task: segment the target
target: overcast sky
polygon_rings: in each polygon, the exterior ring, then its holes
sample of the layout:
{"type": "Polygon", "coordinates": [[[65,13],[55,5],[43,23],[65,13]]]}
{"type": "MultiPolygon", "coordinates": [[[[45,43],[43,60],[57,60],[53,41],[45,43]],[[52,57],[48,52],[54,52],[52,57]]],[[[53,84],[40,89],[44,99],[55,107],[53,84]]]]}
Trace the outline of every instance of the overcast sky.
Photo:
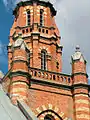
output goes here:
{"type": "MultiPolygon", "coordinates": [[[[78,45],[80,46],[81,50],[84,55],[86,60],[87,60],[87,71],[90,76],[90,45],[90,14],[90,0],[51,0],[52,1],[57,11],[56,21],[59,28],[62,39],[61,38],[61,43],[63,46],[64,47],[63,52],[63,72],[68,73],[72,72],[71,71],[70,63],[71,61],[71,56],[74,52],[75,50],[75,46],[78,45]]],[[[7,8],[7,1],[9,0],[3,0],[4,3],[7,8]]],[[[19,0],[16,0],[16,1],[14,0],[15,2],[19,0]]],[[[9,6],[10,8],[10,5],[9,6]]]]}

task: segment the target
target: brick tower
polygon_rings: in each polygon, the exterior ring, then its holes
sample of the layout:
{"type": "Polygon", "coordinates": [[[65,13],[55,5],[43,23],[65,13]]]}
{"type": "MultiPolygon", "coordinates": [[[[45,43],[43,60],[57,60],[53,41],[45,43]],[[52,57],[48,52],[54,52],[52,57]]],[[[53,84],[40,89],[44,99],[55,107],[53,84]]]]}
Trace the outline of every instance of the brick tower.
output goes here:
{"type": "Polygon", "coordinates": [[[3,81],[3,87],[8,93],[13,104],[17,105],[17,100],[21,100],[22,99],[30,108],[35,113],[36,117],[40,120],[90,120],[90,116],[89,95],[89,88],[86,70],[86,62],[81,52],[80,51],[78,46],[77,45],[76,50],[72,58],[72,71],[71,75],[66,74],[62,73],[62,48],[63,48],[60,43],[60,34],[55,22],[55,18],[56,12],[52,4],[47,0],[28,0],[30,1],[19,2],[16,7],[13,13],[15,17],[14,22],[10,31],[10,41],[8,47],[8,72],[4,78],[3,81]]]}

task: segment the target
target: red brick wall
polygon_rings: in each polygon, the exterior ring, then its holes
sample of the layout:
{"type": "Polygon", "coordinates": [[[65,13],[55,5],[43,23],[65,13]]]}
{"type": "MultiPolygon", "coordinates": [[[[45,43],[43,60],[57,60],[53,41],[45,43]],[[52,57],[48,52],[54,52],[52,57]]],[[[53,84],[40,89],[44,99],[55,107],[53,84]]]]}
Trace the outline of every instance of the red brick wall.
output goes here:
{"type": "MultiPolygon", "coordinates": [[[[61,112],[65,114],[61,115],[61,116],[64,120],[67,116],[67,118],[72,117],[70,118],[74,119],[73,116],[73,101],[71,91],[63,89],[46,86],[33,84],[32,83],[31,87],[32,88],[33,88],[34,89],[31,89],[28,91],[28,96],[29,98],[28,103],[30,107],[36,114],[37,116],[39,113],[39,109],[41,113],[42,112],[42,110],[43,112],[45,107],[45,111],[46,110],[50,109],[49,106],[51,103],[51,110],[55,111],[55,108],[59,109],[55,112],[60,115],[61,113],[61,112]],[[35,89],[39,89],[38,90],[34,90],[35,87],[35,89]],[[46,106],[44,107],[42,106],[46,106]]],[[[42,115],[38,118],[41,119],[39,118],[45,115],[43,115],[42,115]]]]}

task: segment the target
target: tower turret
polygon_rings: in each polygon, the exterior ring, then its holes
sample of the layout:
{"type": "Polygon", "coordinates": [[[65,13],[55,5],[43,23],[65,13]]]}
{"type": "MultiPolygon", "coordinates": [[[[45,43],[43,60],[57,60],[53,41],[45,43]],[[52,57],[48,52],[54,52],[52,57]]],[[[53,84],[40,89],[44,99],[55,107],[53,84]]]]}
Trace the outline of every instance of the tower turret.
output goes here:
{"type": "Polygon", "coordinates": [[[17,104],[17,100],[21,99],[25,101],[27,100],[27,93],[29,85],[29,81],[30,77],[28,68],[29,64],[28,57],[28,53],[27,48],[22,38],[20,37],[22,36],[17,36],[15,43],[12,45],[13,49],[13,53],[12,66],[10,76],[11,81],[10,88],[10,94],[11,100],[13,104],[17,104]]]}
{"type": "MultiPolygon", "coordinates": [[[[15,41],[15,36],[20,32],[22,33],[22,37],[25,43],[29,46],[30,56],[30,67],[45,70],[57,72],[61,72],[62,70],[62,47],[60,44],[60,36],[59,31],[56,25],[54,17],[56,14],[56,12],[53,6],[49,1],[43,0],[28,0],[30,1],[19,2],[16,7],[13,13],[15,17],[13,25],[10,31],[10,44],[13,44],[15,41]],[[52,66],[53,63],[53,68],[52,66]]],[[[9,48],[9,61],[12,55],[12,53],[11,52],[9,48]]],[[[10,64],[9,67],[10,69],[10,64]]],[[[10,61],[9,63],[11,63],[10,61]]]]}
{"type": "Polygon", "coordinates": [[[87,84],[88,81],[87,80],[86,67],[86,60],[85,60],[83,55],[80,50],[80,48],[77,44],[76,49],[75,53],[72,55],[72,75],[74,80],[73,83],[74,84],[82,83],[87,84]]]}
{"type": "Polygon", "coordinates": [[[89,116],[90,111],[89,107],[90,108],[89,104],[88,89],[88,82],[86,70],[86,61],[83,56],[83,55],[80,50],[80,48],[81,47],[77,46],[74,55],[72,55],[72,72],[73,88],[73,98],[74,106],[75,120],[84,120],[88,118],[89,119],[90,119],[89,116]]]}

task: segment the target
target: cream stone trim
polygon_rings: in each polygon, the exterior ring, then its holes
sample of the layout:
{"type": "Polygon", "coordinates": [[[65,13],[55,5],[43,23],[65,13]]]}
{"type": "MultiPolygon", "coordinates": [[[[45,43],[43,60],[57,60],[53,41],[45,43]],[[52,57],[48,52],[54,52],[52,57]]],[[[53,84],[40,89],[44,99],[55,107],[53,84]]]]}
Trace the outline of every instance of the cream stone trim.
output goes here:
{"type": "Polygon", "coordinates": [[[67,116],[65,119],[62,120],[68,120],[67,116]]]}
{"type": "Polygon", "coordinates": [[[58,109],[55,105],[54,111],[57,112],[59,111],[59,107],[58,109]]]}
{"type": "Polygon", "coordinates": [[[40,12],[40,9],[37,9],[37,12],[40,12]]]}
{"type": "MultiPolygon", "coordinates": [[[[43,105],[37,108],[35,114],[36,112],[36,116],[37,116],[44,111],[48,110],[52,110],[58,114],[63,120],[68,120],[68,119],[63,112],[60,111],[58,107],[51,105],[53,104],[49,104],[47,105],[43,105]]],[[[50,111],[49,111],[47,112],[46,112],[42,114],[41,115],[39,118],[40,120],[44,120],[45,115],[49,114],[55,117],[56,120],[60,120],[59,119],[55,114],[50,111]]]]}
{"type": "Polygon", "coordinates": [[[64,115],[64,113],[62,112],[58,115],[61,117],[65,116],[64,115]]]}
{"type": "Polygon", "coordinates": [[[33,9],[30,9],[30,12],[33,13],[33,9]]]}
{"type": "Polygon", "coordinates": [[[39,107],[35,110],[39,113],[37,114],[40,114],[42,112],[39,107]]]}
{"type": "Polygon", "coordinates": [[[44,120],[44,118],[42,117],[40,117],[40,120],[44,120]]]}
{"type": "Polygon", "coordinates": [[[43,105],[41,106],[44,111],[48,109],[45,107],[47,106],[43,105]]]}
{"type": "Polygon", "coordinates": [[[31,33],[27,34],[22,35],[22,37],[30,37],[31,35],[31,33]]]}
{"type": "Polygon", "coordinates": [[[15,97],[21,98],[20,97],[24,99],[26,99],[26,96],[24,96],[14,93],[16,94],[10,94],[10,98],[15,97]]]}
{"type": "Polygon", "coordinates": [[[11,70],[14,72],[20,71],[27,72],[27,70],[19,69],[15,69],[17,70],[11,70]]]}
{"type": "Polygon", "coordinates": [[[26,9],[29,9],[31,7],[27,6],[26,9]]]}
{"type": "Polygon", "coordinates": [[[10,93],[18,93],[24,91],[22,92],[26,93],[25,88],[20,88],[16,87],[18,88],[13,88],[12,92],[10,93]]]}
{"type": "Polygon", "coordinates": [[[80,107],[82,108],[76,108],[76,111],[85,111],[89,112],[89,108],[85,107],[80,107]]]}
{"type": "Polygon", "coordinates": [[[44,46],[42,47],[41,47],[38,49],[41,53],[42,50],[46,50],[47,52],[48,53],[49,53],[48,48],[44,46]]]}
{"type": "Polygon", "coordinates": [[[90,120],[89,116],[90,117],[89,115],[81,114],[80,115],[76,115],[76,118],[80,118],[90,120]]]}
{"type": "Polygon", "coordinates": [[[43,9],[45,7],[41,6],[40,5],[40,9],[43,9]]]}
{"type": "Polygon", "coordinates": [[[82,94],[79,94],[75,95],[75,97],[84,96],[84,97],[88,97],[88,95],[82,94]]]}
{"type": "Polygon", "coordinates": [[[90,101],[86,100],[78,99],[80,100],[75,100],[75,103],[80,103],[89,104],[89,102],[90,101]]]}
{"type": "Polygon", "coordinates": [[[14,82],[13,85],[26,85],[26,83],[22,82],[14,82]]]}
{"type": "Polygon", "coordinates": [[[24,11],[23,14],[26,14],[26,11],[24,11]]]}
{"type": "Polygon", "coordinates": [[[19,59],[19,60],[23,60],[27,57],[20,56],[17,56],[17,58],[15,55],[14,60],[19,59]]]}
{"type": "Polygon", "coordinates": [[[49,109],[53,109],[52,104],[47,105],[49,106],[49,109]]]}

